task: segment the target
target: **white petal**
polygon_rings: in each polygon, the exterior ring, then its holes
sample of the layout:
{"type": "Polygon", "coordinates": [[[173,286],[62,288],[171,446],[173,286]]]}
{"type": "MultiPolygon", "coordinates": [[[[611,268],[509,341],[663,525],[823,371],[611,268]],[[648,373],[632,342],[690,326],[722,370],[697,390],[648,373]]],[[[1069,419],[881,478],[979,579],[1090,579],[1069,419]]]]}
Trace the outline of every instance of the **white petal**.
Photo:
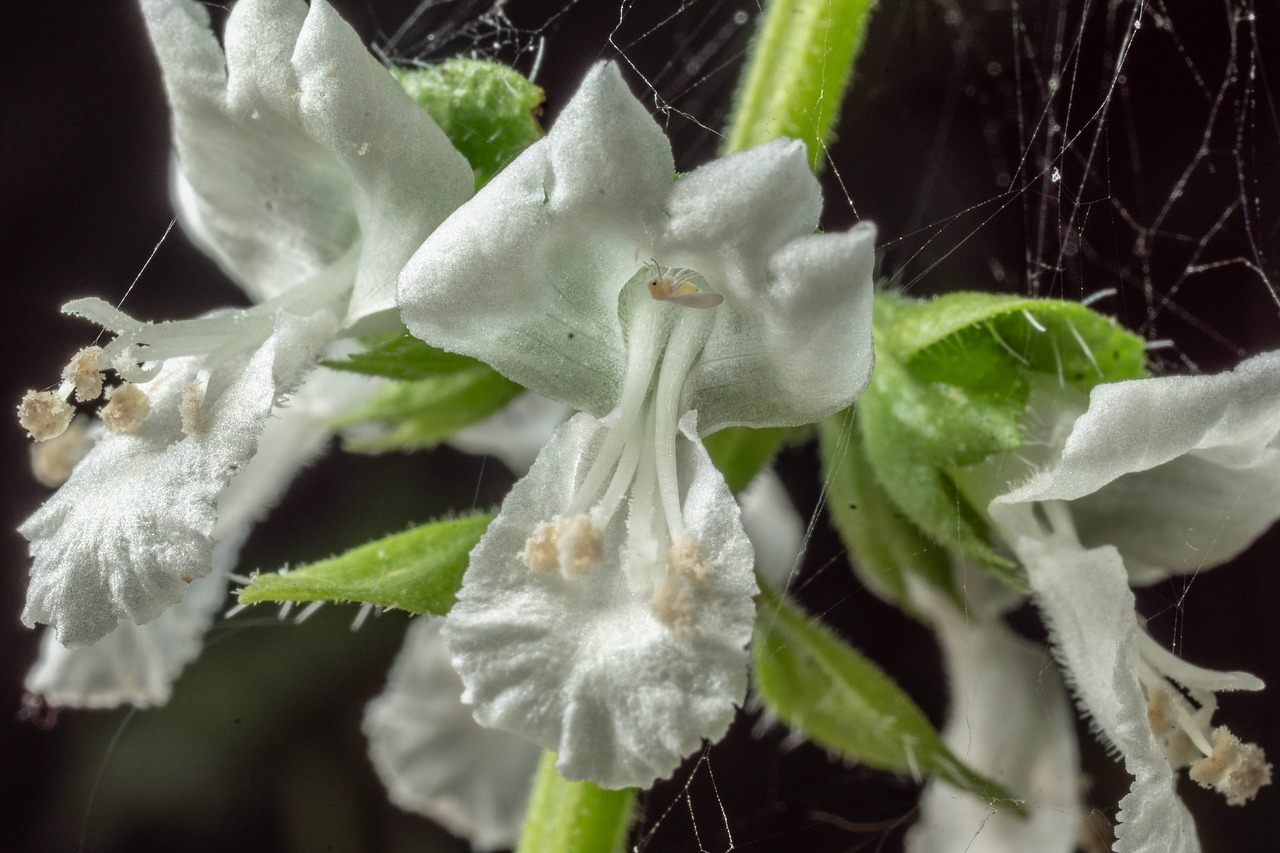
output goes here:
{"type": "Polygon", "coordinates": [[[563,512],[609,429],[584,413],[561,427],[530,470],[508,495],[500,513],[473,552],[461,592],[444,629],[456,668],[468,688],[463,699],[476,707],[476,720],[520,735],[558,754],[557,769],[569,779],[588,779],[607,788],[644,787],[667,775],[706,738],[720,738],[745,694],[747,654],[754,609],[751,546],[743,532],[737,506],[692,430],[692,418],[684,419],[677,454],[685,526],[710,558],[706,585],[694,591],[699,633],[689,640],[679,640],[651,614],[648,593],[631,591],[618,561],[627,526],[620,512],[604,531],[604,562],[577,581],[529,570],[520,555],[535,526],[563,512]]]}
{"type": "Polygon", "coordinates": [[[395,309],[396,276],[430,232],[473,193],[474,175],[466,159],[452,145],[445,134],[369,53],[358,36],[324,0],[313,0],[292,58],[300,89],[299,112],[303,128],[341,167],[348,179],[363,238],[355,290],[346,320],[348,325],[371,314],[395,309]]]}
{"type": "Polygon", "coordinates": [[[25,688],[52,706],[105,709],[127,704],[142,708],[164,705],[169,700],[175,680],[200,653],[204,636],[227,595],[226,571],[216,570],[226,543],[220,543],[214,550],[215,570],[207,577],[194,581],[179,603],[143,626],[124,620],[103,638],[88,646],[69,649],[57,641],[53,630],[44,630],[38,659],[26,677],[25,688]]]}
{"type": "Polygon", "coordinates": [[[971,621],[935,593],[927,606],[944,652],[951,690],[951,702],[943,734],[946,745],[970,766],[998,782],[1024,803],[1031,815],[1024,819],[941,782],[929,781],[920,800],[921,819],[906,837],[910,853],[1049,853],[1074,851],[1083,818],[1079,781],[1080,770],[1073,718],[1064,688],[1045,649],[1022,639],[999,621],[971,621]]]}
{"type": "Polygon", "coordinates": [[[627,89],[614,65],[595,65],[548,135],[525,151],[429,237],[400,275],[399,298],[403,319],[412,333],[437,346],[481,358],[523,387],[600,417],[614,407],[622,382],[625,359],[618,315],[618,291],[642,266],[634,254],[660,215],[660,204],[670,187],[674,168],[668,143],[657,125],[627,89]]]}
{"type": "Polygon", "coordinates": [[[305,320],[281,315],[276,330],[217,401],[202,432],[187,437],[181,432],[180,398],[200,365],[193,359],[171,359],[154,380],[142,386],[151,401],[151,415],[137,433],[105,436],[80,463],[66,484],[19,528],[29,541],[34,563],[23,620],[29,627],[38,622],[56,626],[59,642],[72,647],[93,643],[113,630],[121,617],[144,624],[181,600],[187,583],[211,573],[217,498],[230,479],[251,460],[278,392],[293,383],[300,368],[336,328],[331,314],[321,313],[305,320]]]}
{"type": "Polygon", "coordinates": [[[1027,570],[1034,597],[1046,619],[1056,651],[1082,710],[1091,716],[1100,731],[1123,757],[1127,771],[1136,778],[1127,796],[1122,800],[1115,849],[1119,853],[1194,853],[1200,849],[1191,816],[1175,792],[1175,776],[1148,724],[1146,694],[1138,680],[1137,633],[1134,599],[1120,554],[1111,546],[1084,551],[1068,534],[1058,533],[1045,540],[1022,537],[1014,547],[1027,570]]]}
{"type": "Polygon", "coordinates": [[[477,455],[491,455],[497,457],[513,472],[519,475],[526,473],[538,454],[550,439],[556,428],[568,418],[570,411],[566,406],[531,392],[525,392],[500,411],[480,422],[454,433],[448,440],[448,444],[464,452],[477,455]]]}
{"type": "Polygon", "coordinates": [[[363,728],[369,742],[371,759],[394,804],[436,821],[455,834],[467,838],[475,850],[485,851],[513,847],[518,839],[540,751],[530,743],[504,731],[479,727],[461,700],[462,684],[452,667],[440,629],[441,621],[422,617],[412,622],[385,689],[366,709],[363,728]]]}
{"type": "Polygon", "coordinates": [[[757,475],[740,495],[742,523],[746,534],[754,549],[756,568],[762,578],[777,590],[786,589],[800,565],[800,557],[806,534],[805,525],[792,503],[784,485],[772,468],[766,468],[757,475]]]}
{"type": "Polygon", "coordinates": [[[717,307],[716,324],[685,386],[689,406],[698,410],[701,428],[708,433],[732,425],[762,426],[807,424],[849,405],[867,387],[874,360],[871,339],[872,271],[874,259],[875,227],[863,222],[847,232],[799,236],[768,257],[765,278],[730,285],[728,292],[744,294],[717,307]]]}
{"type": "Polygon", "coordinates": [[[225,62],[201,6],[184,0],[144,0],[142,6],[174,112],[175,198],[184,228],[256,301],[272,298],[315,276],[363,239],[349,322],[393,306],[395,274],[430,230],[470,194],[473,178],[467,163],[430,119],[370,56],[354,33],[323,0],[308,6],[300,0],[240,0],[227,21],[225,62]]]}
{"type": "Polygon", "coordinates": [[[331,371],[314,371],[275,417],[269,418],[254,457],[218,496],[211,575],[192,583],[179,604],[142,626],[124,620],[108,635],[92,645],[70,649],[56,642],[53,631],[45,631],[38,660],[26,678],[26,689],[42,696],[49,705],[97,708],[108,708],[127,703],[141,708],[167,703],[174,681],[201,650],[205,633],[226,598],[226,579],[237,563],[240,548],[252,525],[270,509],[299,470],[322,450],[331,434],[328,426],[340,409],[353,405],[369,395],[377,383],[358,375],[331,371]]]}

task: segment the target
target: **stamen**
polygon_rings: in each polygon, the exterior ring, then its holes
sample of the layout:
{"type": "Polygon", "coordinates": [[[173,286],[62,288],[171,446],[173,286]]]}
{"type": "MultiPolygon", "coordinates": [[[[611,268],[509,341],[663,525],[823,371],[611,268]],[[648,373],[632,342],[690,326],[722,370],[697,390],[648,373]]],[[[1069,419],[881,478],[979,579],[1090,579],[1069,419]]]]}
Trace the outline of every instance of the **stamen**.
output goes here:
{"type": "Polygon", "coordinates": [[[563,525],[557,540],[558,558],[558,567],[562,576],[570,580],[578,579],[586,576],[600,561],[603,551],[603,533],[586,515],[577,515],[563,525]]]}
{"type": "Polygon", "coordinates": [[[141,427],[150,411],[150,403],[145,393],[136,385],[128,382],[108,391],[108,402],[100,414],[106,428],[114,433],[123,434],[135,432],[141,427]]]}
{"type": "Polygon", "coordinates": [[[91,346],[82,349],[75,354],[62,372],[62,379],[72,384],[77,402],[87,402],[97,399],[103,392],[103,378],[98,368],[100,358],[103,352],[102,347],[91,346]]]}
{"type": "Polygon", "coordinates": [[[549,522],[540,525],[526,541],[523,556],[524,562],[531,570],[539,572],[555,572],[559,569],[558,540],[563,524],[562,520],[558,517],[549,522]]]}
{"type": "Polygon", "coordinates": [[[179,407],[183,433],[187,435],[195,435],[204,431],[204,422],[202,416],[202,407],[207,391],[209,379],[209,372],[201,369],[193,381],[184,387],[179,407]]]}
{"type": "Polygon", "coordinates": [[[72,421],[70,425],[59,437],[43,442],[33,443],[30,447],[32,473],[41,484],[53,489],[63,484],[70,476],[75,466],[88,452],[89,442],[86,418],[77,418],[72,421]]]}
{"type": "Polygon", "coordinates": [[[18,419],[21,426],[27,430],[29,437],[39,442],[56,438],[66,430],[74,414],[74,408],[58,395],[47,391],[29,391],[23,398],[18,407],[18,419]]]}
{"type": "Polygon", "coordinates": [[[681,575],[674,574],[667,577],[658,588],[651,602],[651,611],[657,620],[669,629],[677,640],[688,642],[697,636],[697,615],[693,584],[690,580],[681,575]]]}
{"type": "Polygon", "coordinates": [[[668,552],[668,564],[673,574],[686,580],[698,587],[705,585],[708,572],[706,553],[696,541],[686,533],[680,536],[668,552]]]}
{"type": "Polygon", "coordinates": [[[1266,762],[1264,751],[1258,745],[1243,743],[1224,726],[1214,729],[1212,750],[1206,757],[1193,764],[1189,774],[1191,778],[1203,787],[1214,789],[1225,797],[1229,805],[1244,805],[1256,795],[1259,789],[1271,782],[1272,765],[1266,762]]]}

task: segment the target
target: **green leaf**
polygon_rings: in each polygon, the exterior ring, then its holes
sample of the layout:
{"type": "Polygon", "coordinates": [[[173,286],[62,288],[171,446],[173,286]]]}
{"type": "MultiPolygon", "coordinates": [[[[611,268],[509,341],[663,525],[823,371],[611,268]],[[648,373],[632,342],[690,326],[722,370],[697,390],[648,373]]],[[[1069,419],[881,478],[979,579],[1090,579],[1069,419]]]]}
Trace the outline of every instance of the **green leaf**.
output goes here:
{"type": "Polygon", "coordinates": [[[719,431],[704,438],[704,444],[713,463],[722,474],[733,494],[740,493],[769,462],[791,430],[787,428],[771,428],[755,429],[744,427],[731,427],[719,431]]]}
{"type": "Polygon", "coordinates": [[[947,295],[930,301],[912,304],[895,316],[884,344],[919,380],[963,387],[970,395],[998,401],[1015,389],[1025,396],[1026,372],[1045,373],[1087,391],[1097,384],[1146,377],[1144,340],[1079,303],[967,292],[947,295]]]}
{"type": "Polygon", "coordinates": [[[772,0],[766,6],[745,65],[721,153],[743,151],[779,137],[797,138],[807,145],[811,167],[816,173],[825,162],[825,155],[844,94],[851,83],[854,64],[863,43],[875,0],[772,0]]]}
{"type": "Polygon", "coordinates": [[[829,489],[827,506],[834,525],[850,554],[850,563],[861,582],[886,600],[915,615],[907,590],[906,574],[914,573],[955,600],[959,600],[952,583],[948,553],[945,548],[929,538],[901,512],[882,487],[868,459],[853,409],[829,417],[819,424],[819,443],[825,479],[829,489]]]}
{"type": "Polygon", "coordinates": [[[622,849],[634,814],[635,790],[605,790],[589,782],[569,782],[555,770],[556,755],[544,750],[536,776],[517,853],[613,853],[622,849]]]}
{"type": "Polygon", "coordinates": [[[299,568],[271,574],[256,575],[248,586],[239,593],[239,603],[328,601],[369,603],[382,607],[402,609],[416,614],[429,613],[445,616],[453,605],[468,563],[468,555],[484,533],[492,517],[484,513],[434,522],[362,546],[335,557],[299,568]]]}
{"type": "Polygon", "coordinates": [[[431,115],[457,149],[465,156],[475,172],[477,189],[484,185],[517,155],[543,135],[539,119],[545,93],[516,70],[502,64],[486,60],[457,58],[436,65],[411,69],[390,69],[393,75],[408,94],[431,115]]]}
{"type": "Polygon", "coordinates": [[[385,429],[372,436],[351,438],[345,442],[345,449],[358,452],[423,449],[435,446],[462,428],[490,416],[504,407],[524,390],[519,385],[503,377],[484,364],[478,364],[449,374],[411,382],[394,382],[379,390],[368,402],[334,423],[336,427],[345,428],[362,425],[377,425],[385,429]]]}
{"type": "Polygon", "coordinates": [[[920,530],[982,567],[1013,588],[1024,591],[1026,587],[1013,572],[1014,564],[999,554],[992,545],[982,511],[972,506],[954,482],[951,472],[959,466],[977,462],[991,454],[1012,451],[1021,445],[1020,425],[1022,398],[998,405],[967,397],[959,388],[921,382],[890,355],[877,346],[877,366],[870,385],[858,403],[859,421],[866,453],[877,480],[899,508],[920,530]]]}
{"type": "Polygon", "coordinates": [[[428,379],[475,367],[481,363],[472,358],[435,348],[408,333],[367,340],[368,348],[342,361],[325,361],[320,363],[328,368],[406,381],[428,379]]]}
{"type": "Polygon", "coordinates": [[[878,769],[938,778],[989,801],[1025,814],[1025,810],[997,784],[970,769],[945,747],[938,732],[905,692],[878,667],[793,606],[765,589],[761,594],[753,646],[755,685],[765,704],[781,721],[830,752],[878,769]]]}

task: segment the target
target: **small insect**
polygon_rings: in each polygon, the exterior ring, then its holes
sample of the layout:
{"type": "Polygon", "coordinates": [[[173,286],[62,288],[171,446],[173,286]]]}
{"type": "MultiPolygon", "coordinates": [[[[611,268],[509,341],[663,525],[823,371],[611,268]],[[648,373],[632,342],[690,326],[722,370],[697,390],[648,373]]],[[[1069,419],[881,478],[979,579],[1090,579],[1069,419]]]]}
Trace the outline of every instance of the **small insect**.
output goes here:
{"type": "Polygon", "coordinates": [[[700,275],[690,270],[682,268],[664,268],[652,258],[647,265],[652,268],[653,274],[648,280],[646,285],[650,295],[653,299],[691,308],[710,308],[723,303],[723,297],[717,293],[700,290],[698,283],[706,284],[700,275]]]}

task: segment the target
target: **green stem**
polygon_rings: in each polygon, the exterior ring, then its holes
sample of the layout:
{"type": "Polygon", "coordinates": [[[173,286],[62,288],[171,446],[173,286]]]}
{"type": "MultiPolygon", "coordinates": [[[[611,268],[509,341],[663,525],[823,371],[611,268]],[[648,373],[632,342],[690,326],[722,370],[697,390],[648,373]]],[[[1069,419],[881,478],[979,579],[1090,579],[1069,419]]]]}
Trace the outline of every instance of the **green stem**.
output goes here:
{"type": "Polygon", "coordinates": [[[722,149],[725,154],[745,150],[782,136],[803,140],[808,149],[812,170],[820,171],[843,96],[852,81],[852,70],[864,38],[875,0],[771,0],[764,12],[743,74],[722,149]]]}
{"type": "Polygon", "coordinates": [[[635,795],[634,789],[604,790],[589,782],[569,782],[555,770],[556,755],[544,751],[534,782],[531,799],[517,853],[610,853],[622,849],[632,817],[635,795]]]}

